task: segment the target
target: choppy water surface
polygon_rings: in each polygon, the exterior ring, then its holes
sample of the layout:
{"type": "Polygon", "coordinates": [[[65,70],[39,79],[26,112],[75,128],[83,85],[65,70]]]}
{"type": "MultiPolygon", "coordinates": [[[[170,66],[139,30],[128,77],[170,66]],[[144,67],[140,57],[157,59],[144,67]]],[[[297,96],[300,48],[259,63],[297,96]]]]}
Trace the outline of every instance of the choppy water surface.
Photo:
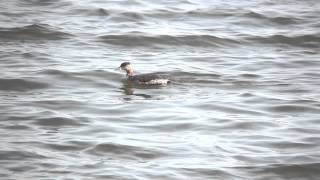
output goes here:
{"type": "Polygon", "coordinates": [[[105,1],[101,0],[83,1],[67,0],[0,1],[0,112],[1,116],[0,133],[0,176],[4,179],[44,179],[48,178],[91,179],[319,179],[320,172],[320,3],[316,0],[298,1],[280,0],[243,1],[231,0],[220,1],[188,0],[154,1],[126,0],[105,1]],[[123,73],[113,70],[125,61],[131,61],[139,72],[163,72],[171,75],[172,83],[165,87],[151,87],[133,86],[125,82],[123,73]]]}

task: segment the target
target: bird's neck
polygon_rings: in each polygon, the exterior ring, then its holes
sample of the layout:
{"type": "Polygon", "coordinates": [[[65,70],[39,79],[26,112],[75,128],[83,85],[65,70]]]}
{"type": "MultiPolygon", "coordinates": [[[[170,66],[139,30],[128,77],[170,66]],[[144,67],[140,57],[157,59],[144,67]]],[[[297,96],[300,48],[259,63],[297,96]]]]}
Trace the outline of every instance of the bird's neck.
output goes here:
{"type": "Polygon", "coordinates": [[[133,70],[131,69],[126,71],[127,73],[127,75],[128,77],[133,76],[133,70]]]}

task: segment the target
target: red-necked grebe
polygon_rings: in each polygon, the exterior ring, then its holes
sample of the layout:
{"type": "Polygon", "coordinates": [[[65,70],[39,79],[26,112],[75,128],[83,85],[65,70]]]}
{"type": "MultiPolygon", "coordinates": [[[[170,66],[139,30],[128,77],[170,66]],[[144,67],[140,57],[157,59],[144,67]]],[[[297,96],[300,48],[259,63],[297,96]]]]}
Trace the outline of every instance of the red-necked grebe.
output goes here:
{"type": "Polygon", "coordinates": [[[120,69],[126,71],[127,80],[133,82],[140,84],[147,85],[165,85],[169,83],[170,81],[166,75],[162,74],[152,73],[144,74],[134,75],[134,71],[133,67],[130,62],[125,62],[120,65],[120,69]]]}

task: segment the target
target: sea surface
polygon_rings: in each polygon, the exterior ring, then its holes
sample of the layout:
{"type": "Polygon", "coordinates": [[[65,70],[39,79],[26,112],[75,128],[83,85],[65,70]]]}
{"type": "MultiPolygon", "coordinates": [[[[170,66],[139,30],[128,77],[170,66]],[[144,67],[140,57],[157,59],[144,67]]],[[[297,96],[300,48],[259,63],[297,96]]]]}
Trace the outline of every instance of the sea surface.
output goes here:
{"type": "Polygon", "coordinates": [[[226,180],[283,180],[318,180],[320,176],[320,0],[312,0],[156,0],[1,0],[0,8],[0,179],[57,179],[174,180],[207,180],[211,179],[226,180]],[[145,86],[128,83],[123,72],[115,69],[123,62],[132,62],[137,73],[161,72],[170,75],[171,83],[166,86],[145,86]]]}

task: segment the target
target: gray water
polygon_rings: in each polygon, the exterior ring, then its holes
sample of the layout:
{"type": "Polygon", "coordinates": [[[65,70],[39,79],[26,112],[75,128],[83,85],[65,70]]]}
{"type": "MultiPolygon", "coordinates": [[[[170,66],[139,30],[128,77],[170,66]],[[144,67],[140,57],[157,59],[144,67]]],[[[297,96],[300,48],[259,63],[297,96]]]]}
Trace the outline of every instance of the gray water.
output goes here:
{"type": "Polygon", "coordinates": [[[103,0],[12,0],[0,2],[0,146],[0,179],[237,179],[295,179],[319,179],[320,173],[320,2],[316,0],[261,0],[257,1],[219,0],[170,0],[166,1],[118,0],[109,1],[103,0]],[[138,73],[161,72],[169,75],[172,83],[166,86],[138,86],[126,82],[123,72],[113,70],[125,61],[130,61],[138,73]]]}

